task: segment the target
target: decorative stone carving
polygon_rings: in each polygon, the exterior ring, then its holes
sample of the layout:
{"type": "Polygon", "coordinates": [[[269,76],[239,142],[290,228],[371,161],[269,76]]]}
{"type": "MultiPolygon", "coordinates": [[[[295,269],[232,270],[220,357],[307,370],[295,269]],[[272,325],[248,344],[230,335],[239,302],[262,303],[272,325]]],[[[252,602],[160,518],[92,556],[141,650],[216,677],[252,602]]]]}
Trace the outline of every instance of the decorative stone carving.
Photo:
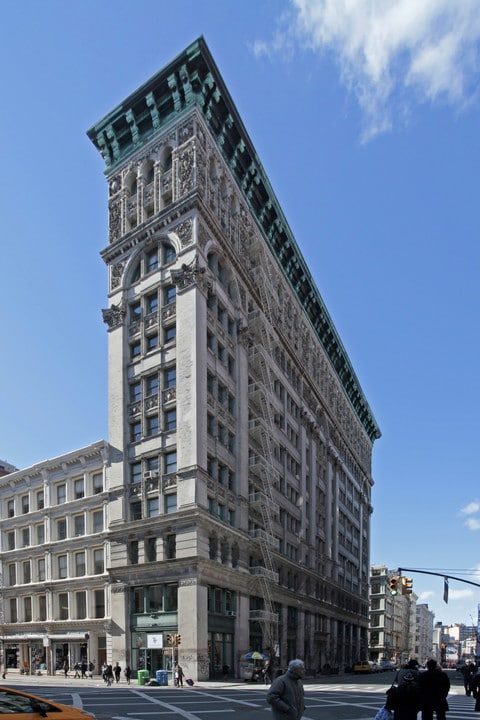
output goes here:
{"type": "Polygon", "coordinates": [[[180,291],[187,289],[195,285],[200,284],[200,277],[205,274],[206,270],[205,267],[200,266],[198,257],[197,255],[190,264],[191,265],[183,264],[181,270],[172,270],[171,276],[173,281],[177,286],[180,291]]]}
{"type": "Polygon", "coordinates": [[[193,143],[191,143],[181,151],[178,156],[178,189],[179,197],[191,191],[194,187],[194,165],[195,155],[193,143]]]}
{"type": "Polygon", "coordinates": [[[126,263],[127,262],[123,261],[115,264],[111,267],[111,288],[112,290],[119,286],[121,282],[121,280],[126,263]]]}
{"type": "Polygon", "coordinates": [[[103,321],[108,325],[109,329],[113,329],[117,327],[122,324],[126,314],[125,308],[121,305],[116,305],[112,304],[110,308],[106,309],[102,309],[102,313],[103,321]]]}
{"type": "Polygon", "coordinates": [[[184,221],[173,227],[172,231],[179,239],[182,247],[185,247],[191,243],[193,239],[193,221],[190,217],[184,221]]]}
{"type": "Polygon", "coordinates": [[[109,211],[109,239],[110,243],[115,242],[121,235],[121,200],[114,201],[116,202],[111,201],[109,211]]]}

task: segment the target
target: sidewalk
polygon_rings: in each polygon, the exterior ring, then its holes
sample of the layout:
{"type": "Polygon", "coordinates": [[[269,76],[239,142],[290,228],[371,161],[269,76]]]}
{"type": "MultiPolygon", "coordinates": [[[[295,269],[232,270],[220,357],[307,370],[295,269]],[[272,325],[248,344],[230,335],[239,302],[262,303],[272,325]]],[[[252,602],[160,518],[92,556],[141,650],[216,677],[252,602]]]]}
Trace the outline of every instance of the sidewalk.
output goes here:
{"type": "MultiPolygon", "coordinates": [[[[90,687],[106,687],[101,675],[96,675],[92,678],[83,679],[74,677],[72,672],[66,679],[61,671],[52,676],[45,673],[38,675],[23,675],[13,672],[7,672],[5,679],[0,679],[0,685],[15,686],[35,694],[35,686],[52,686],[84,689],[90,687]]],[[[228,689],[232,688],[251,689],[260,689],[269,687],[261,683],[255,683],[245,682],[239,679],[230,680],[215,680],[195,681],[194,688],[199,687],[203,689],[228,689]]],[[[113,683],[112,688],[118,687],[124,689],[129,687],[137,689],[141,687],[151,689],[167,690],[171,688],[176,689],[170,677],[168,686],[139,686],[137,680],[132,678],[130,687],[123,677],[118,684],[113,683]]],[[[327,685],[343,681],[337,676],[321,676],[317,678],[308,678],[304,679],[304,685],[327,685]]]]}

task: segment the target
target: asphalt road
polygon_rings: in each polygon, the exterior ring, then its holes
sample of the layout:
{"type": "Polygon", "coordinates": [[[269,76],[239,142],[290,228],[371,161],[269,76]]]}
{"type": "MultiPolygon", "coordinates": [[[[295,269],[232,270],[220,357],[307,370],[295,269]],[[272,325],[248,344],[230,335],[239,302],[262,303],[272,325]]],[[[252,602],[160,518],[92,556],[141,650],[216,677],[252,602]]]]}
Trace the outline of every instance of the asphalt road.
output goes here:
{"type": "MultiPolygon", "coordinates": [[[[152,716],[162,716],[161,720],[250,720],[269,720],[269,706],[265,703],[266,686],[247,683],[201,683],[192,688],[156,687],[144,687],[133,684],[127,687],[124,682],[107,688],[99,677],[89,681],[48,678],[34,678],[24,677],[9,683],[8,675],[4,684],[18,687],[50,699],[83,708],[94,714],[98,720],[152,720],[152,716]]],[[[306,709],[303,720],[372,720],[376,712],[383,704],[385,693],[393,678],[393,673],[370,677],[346,676],[305,682],[306,709]]],[[[452,692],[449,698],[450,709],[447,720],[465,720],[475,717],[472,697],[465,697],[460,678],[449,673],[452,683],[452,692]]]]}

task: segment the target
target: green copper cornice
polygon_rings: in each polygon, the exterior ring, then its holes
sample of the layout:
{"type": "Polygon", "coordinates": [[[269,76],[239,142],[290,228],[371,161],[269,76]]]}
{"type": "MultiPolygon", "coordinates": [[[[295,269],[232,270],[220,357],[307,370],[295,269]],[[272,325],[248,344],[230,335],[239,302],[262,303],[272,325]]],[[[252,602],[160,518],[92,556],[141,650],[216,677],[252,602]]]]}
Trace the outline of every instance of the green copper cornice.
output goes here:
{"type": "Polygon", "coordinates": [[[203,37],[193,43],[168,65],[139,88],[88,131],[88,135],[105,160],[107,173],[111,172],[117,164],[122,163],[168,124],[195,106],[200,110],[222,154],[236,179],[265,238],[314,328],[361,423],[372,442],[380,436],[380,431],[333,323],[294,238],[244,125],[203,37]]]}

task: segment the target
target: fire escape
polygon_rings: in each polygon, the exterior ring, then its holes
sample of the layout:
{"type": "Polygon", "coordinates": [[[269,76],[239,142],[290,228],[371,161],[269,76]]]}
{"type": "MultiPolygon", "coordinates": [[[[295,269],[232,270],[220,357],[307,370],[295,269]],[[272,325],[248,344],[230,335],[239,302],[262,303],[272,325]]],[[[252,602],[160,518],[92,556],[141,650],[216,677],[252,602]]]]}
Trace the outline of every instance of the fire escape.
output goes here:
{"type": "Polygon", "coordinates": [[[275,345],[277,341],[272,323],[271,299],[274,294],[267,273],[267,258],[258,242],[250,247],[254,268],[251,275],[258,294],[258,305],[249,313],[248,324],[251,343],[249,349],[249,482],[251,490],[249,497],[250,511],[250,535],[258,545],[262,564],[250,567],[250,574],[255,576],[254,589],[263,600],[263,609],[251,609],[249,617],[250,621],[258,623],[262,630],[264,649],[270,648],[270,658],[272,663],[278,647],[278,617],[272,597],[272,587],[278,585],[279,577],[274,568],[274,552],[279,552],[279,540],[274,531],[280,532],[278,521],[279,507],[274,498],[273,487],[278,474],[275,469],[274,454],[274,445],[276,434],[275,419],[277,412],[275,408],[274,381],[275,374],[272,365],[275,345]]]}

